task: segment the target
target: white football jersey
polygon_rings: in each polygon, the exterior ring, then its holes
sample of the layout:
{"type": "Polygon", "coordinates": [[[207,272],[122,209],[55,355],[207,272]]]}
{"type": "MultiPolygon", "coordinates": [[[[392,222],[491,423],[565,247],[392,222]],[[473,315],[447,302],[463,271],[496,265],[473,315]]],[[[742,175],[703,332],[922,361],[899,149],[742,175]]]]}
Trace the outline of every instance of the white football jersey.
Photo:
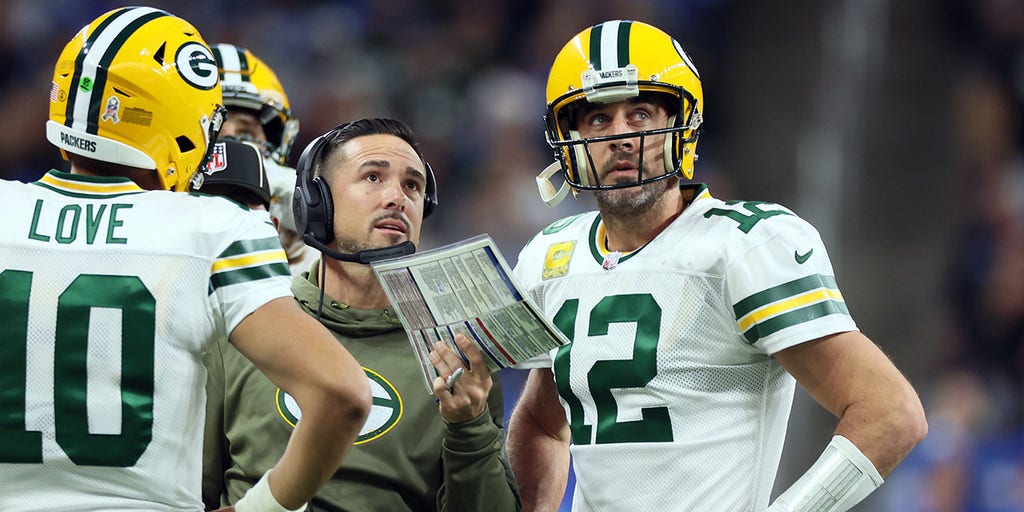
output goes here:
{"type": "Polygon", "coordinates": [[[626,254],[607,252],[603,224],[597,211],[557,221],[533,238],[521,252],[514,274],[543,312],[573,342],[536,362],[551,367],[573,439],[571,450],[576,478],[573,511],[650,510],[744,512],[766,509],[781,456],[795,383],[771,354],[803,342],[856,328],[839,291],[823,243],[814,228],[779,204],[717,200],[702,185],[693,203],[659,235],[643,247],[626,254]]]}
{"type": "Polygon", "coordinates": [[[278,219],[281,240],[290,260],[289,266],[292,274],[296,276],[310,270],[311,264],[321,256],[318,250],[305,244],[296,230],[292,206],[296,182],[296,169],[279,164],[271,158],[264,158],[265,168],[271,193],[270,215],[278,219]]]}
{"type": "Polygon", "coordinates": [[[296,172],[293,168],[281,165],[271,158],[264,158],[265,169],[272,198],[271,199],[270,214],[279,220],[281,227],[292,231],[296,230],[292,206],[293,198],[296,185],[296,172]]]}
{"type": "Polygon", "coordinates": [[[215,339],[226,337],[242,319],[270,300],[290,295],[287,261],[267,212],[252,212],[221,198],[160,191],[146,192],[124,178],[90,177],[51,171],[34,184],[0,181],[0,200],[4,219],[0,226],[0,390],[0,511],[113,510],[167,511],[202,510],[200,495],[206,373],[200,358],[215,339]]]}

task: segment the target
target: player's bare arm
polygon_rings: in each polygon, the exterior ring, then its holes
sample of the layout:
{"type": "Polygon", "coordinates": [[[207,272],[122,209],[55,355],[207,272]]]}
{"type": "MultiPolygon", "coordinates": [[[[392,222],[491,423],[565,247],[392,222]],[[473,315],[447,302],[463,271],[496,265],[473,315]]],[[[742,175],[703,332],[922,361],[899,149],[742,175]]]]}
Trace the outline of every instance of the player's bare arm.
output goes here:
{"type": "Polygon", "coordinates": [[[880,349],[861,332],[850,331],[829,336],[781,351],[774,356],[815,400],[839,418],[836,433],[849,439],[868,457],[882,476],[886,476],[926,434],[927,428],[923,407],[915,391],[907,380],[880,349]]]}
{"type": "Polygon", "coordinates": [[[510,418],[507,448],[510,463],[518,481],[524,509],[528,511],[556,511],[564,494],[568,475],[570,430],[558,398],[553,375],[550,369],[535,369],[530,371],[526,384],[510,418]]]}
{"type": "Polygon", "coordinates": [[[278,502],[287,508],[296,508],[308,501],[335,472],[357,436],[370,408],[370,393],[365,375],[359,365],[322,325],[299,309],[291,298],[279,298],[256,310],[237,326],[230,337],[232,343],[278,386],[295,398],[304,414],[296,426],[284,454],[270,476],[271,487],[278,502]],[[301,344],[302,350],[293,349],[301,344]]]}

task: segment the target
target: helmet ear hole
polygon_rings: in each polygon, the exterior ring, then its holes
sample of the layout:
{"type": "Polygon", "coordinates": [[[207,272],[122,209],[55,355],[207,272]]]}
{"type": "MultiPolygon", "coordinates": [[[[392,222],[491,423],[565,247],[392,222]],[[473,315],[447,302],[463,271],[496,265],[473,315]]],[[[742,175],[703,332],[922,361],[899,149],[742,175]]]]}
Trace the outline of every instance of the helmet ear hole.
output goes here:
{"type": "Polygon", "coordinates": [[[183,135],[179,135],[175,140],[179,149],[179,152],[184,153],[194,150],[196,147],[194,143],[187,137],[183,135]]]}
{"type": "Polygon", "coordinates": [[[165,62],[166,42],[165,42],[160,45],[157,51],[153,53],[153,58],[159,65],[163,66],[165,62]]]}
{"type": "MultiPolygon", "coordinates": [[[[575,173],[580,184],[587,186],[591,186],[590,173],[588,169],[588,163],[589,161],[585,147],[585,143],[581,143],[572,145],[569,152],[570,162],[570,169],[575,173]]],[[[578,141],[583,140],[577,130],[569,130],[570,140],[578,141]]]]}

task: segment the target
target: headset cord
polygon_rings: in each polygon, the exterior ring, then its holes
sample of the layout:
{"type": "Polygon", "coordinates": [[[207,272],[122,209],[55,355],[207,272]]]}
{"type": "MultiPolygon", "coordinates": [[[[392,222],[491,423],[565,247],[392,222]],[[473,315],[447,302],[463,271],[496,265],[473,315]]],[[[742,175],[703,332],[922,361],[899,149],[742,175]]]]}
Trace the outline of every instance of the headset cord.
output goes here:
{"type": "Polygon", "coordinates": [[[319,299],[317,309],[317,315],[316,317],[317,321],[320,321],[322,314],[322,309],[324,301],[325,292],[326,265],[322,257],[319,263],[320,271],[319,289],[320,287],[319,299]]]}

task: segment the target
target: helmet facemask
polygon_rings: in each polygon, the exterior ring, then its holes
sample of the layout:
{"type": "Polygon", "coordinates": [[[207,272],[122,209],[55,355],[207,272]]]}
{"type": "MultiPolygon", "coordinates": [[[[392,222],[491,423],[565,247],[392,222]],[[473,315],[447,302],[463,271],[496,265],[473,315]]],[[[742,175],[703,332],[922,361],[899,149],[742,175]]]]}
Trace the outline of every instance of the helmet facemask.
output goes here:
{"type": "MultiPolygon", "coordinates": [[[[551,109],[546,117],[548,128],[546,138],[560,164],[565,182],[575,189],[584,190],[607,190],[639,186],[673,177],[684,176],[682,166],[685,156],[691,154],[699,135],[702,120],[694,98],[686,90],[676,94],[657,92],[642,92],[632,96],[642,98],[647,95],[652,103],[660,105],[669,113],[667,127],[617,134],[582,138],[574,126],[581,109],[585,108],[585,103],[593,103],[587,98],[574,99],[563,107],[551,109]],[[664,172],[648,171],[648,175],[639,172],[635,183],[601,184],[599,180],[598,167],[591,152],[591,145],[626,139],[638,139],[638,169],[644,170],[644,159],[649,138],[663,136],[664,172]],[[552,118],[557,118],[558,122],[553,127],[552,118]]],[[[627,100],[620,95],[605,95],[604,98],[614,98],[605,103],[627,100]]],[[[686,178],[692,177],[692,166],[686,178]]]]}
{"type": "Polygon", "coordinates": [[[196,175],[208,172],[209,163],[213,153],[214,147],[214,143],[218,138],[227,115],[227,110],[225,107],[218,105],[209,118],[204,118],[201,120],[206,136],[206,152],[202,160],[196,175]]]}

